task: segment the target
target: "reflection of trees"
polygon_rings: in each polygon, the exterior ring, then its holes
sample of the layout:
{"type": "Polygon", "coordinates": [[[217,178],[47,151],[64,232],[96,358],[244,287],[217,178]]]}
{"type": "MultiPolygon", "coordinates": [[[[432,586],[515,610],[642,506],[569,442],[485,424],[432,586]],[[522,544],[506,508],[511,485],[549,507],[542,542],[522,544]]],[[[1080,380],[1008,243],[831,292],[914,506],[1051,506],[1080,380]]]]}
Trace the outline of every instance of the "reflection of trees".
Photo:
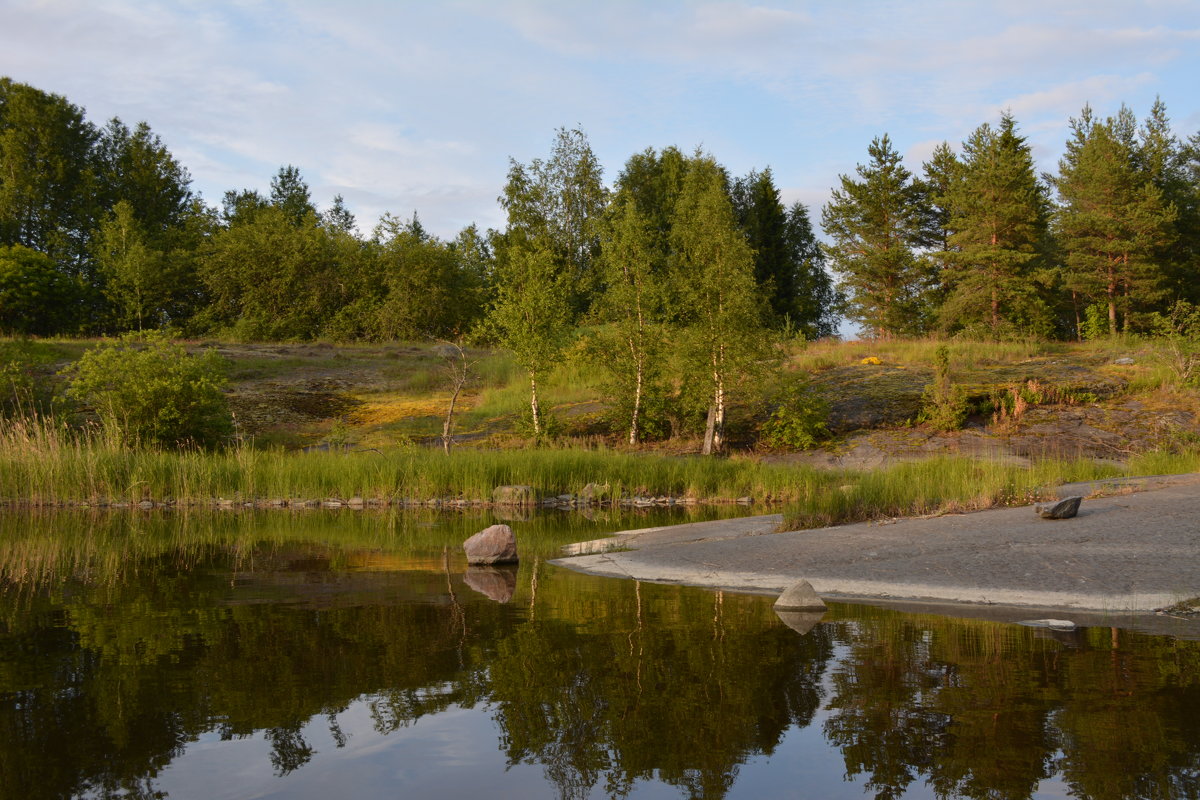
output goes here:
{"type": "Polygon", "coordinates": [[[1093,628],[1066,646],[1031,629],[1001,624],[861,610],[859,621],[838,626],[837,641],[848,649],[834,670],[826,736],[842,750],[848,775],[866,775],[868,787],[880,798],[896,797],[921,776],[938,796],[1012,800],[1031,797],[1041,781],[1059,771],[1077,796],[1088,798],[1197,798],[1200,788],[1200,644],[1093,628]]]}
{"type": "Polygon", "coordinates": [[[759,753],[771,754],[790,725],[808,725],[821,702],[819,684],[831,646],[822,628],[803,638],[776,621],[769,605],[757,598],[731,597],[621,583],[621,592],[608,592],[601,608],[592,596],[571,594],[572,614],[556,606],[554,619],[527,624],[499,643],[490,671],[491,698],[504,733],[503,744],[512,762],[542,763],[563,797],[582,796],[601,781],[609,795],[626,794],[635,781],[657,779],[683,788],[692,797],[721,797],[730,789],[738,764],[759,753]]]}
{"type": "Polygon", "coordinates": [[[90,583],[68,578],[0,598],[0,796],[69,796],[84,793],[152,796],[154,776],[203,732],[215,732],[226,739],[263,735],[271,745],[270,766],[280,776],[301,768],[315,755],[304,726],[324,715],[337,744],[337,714],[358,698],[365,699],[377,730],[384,734],[454,705],[492,704],[506,737],[502,745],[512,760],[538,761],[565,796],[583,795],[599,784],[614,794],[627,793],[636,779],[658,777],[699,796],[720,796],[731,786],[737,764],[758,752],[770,752],[790,723],[808,723],[819,704],[818,682],[829,647],[824,636],[802,638],[773,620],[768,604],[757,598],[715,598],[709,593],[602,580],[541,568],[538,575],[523,573],[516,603],[500,605],[467,590],[439,557],[415,558],[406,572],[336,573],[337,552],[290,542],[229,550],[217,544],[188,546],[184,559],[160,551],[123,566],[124,579],[90,583]]]}
{"type": "Polygon", "coordinates": [[[72,552],[39,533],[21,560],[0,564],[0,797],[77,795],[155,797],[154,776],[202,733],[268,739],[272,769],[281,775],[318,760],[305,727],[324,718],[336,747],[344,743],[337,718],[353,701],[364,700],[381,735],[453,706],[490,708],[501,730],[501,747],[511,763],[538,763],[562,796],[627,795],[639,781],[664,781],[692,798],[726,795],[749,757],[774,752],[788,727],[809,725],[825,700],[827,737],[841,752],[849,775],[864,777],[877,797],[893,797],[924,781],[940,797],[1027,798],[1045,777],[1059,773],[1079,798],[1200,798],[1200,644],[1094,628],[1057,641],[1029,628],[858,608],[802,637],[778,622],[764,599],[584,577],[523,562],[513,602],[501,606],[464,587],[459,566],[442,557],[442,544],[405,554],[353,540],[354,548],[312,545],[290,530],[262,543],[242,534],[184,543],[149,532],[123,561],[104,531],[72,552]]]}

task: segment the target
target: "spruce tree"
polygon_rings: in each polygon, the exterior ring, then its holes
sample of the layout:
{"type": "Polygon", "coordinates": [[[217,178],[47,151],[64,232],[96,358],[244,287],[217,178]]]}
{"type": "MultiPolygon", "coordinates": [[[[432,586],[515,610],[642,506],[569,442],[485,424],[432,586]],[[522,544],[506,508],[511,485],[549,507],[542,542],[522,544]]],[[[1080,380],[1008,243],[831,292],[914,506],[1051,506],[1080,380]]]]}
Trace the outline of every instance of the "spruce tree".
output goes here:
{"type": "Polygon", "coordinates": [[[833,190],[831,202],[822,210],[822,226],[833,242],[826,250],[835,271],[841,276],[840,286],[848,295],[848,317],[862,325],[869,334],[882,338],[923,333],[929,316],[928,295],[933,283],[931,263],[915,250],[925,244],[925,210],[923,192],[886,136],[874,139],[869,148],[870,163],[857,166],[857,179],[840,175],[841,188],[833,190]]]}
{"type": "Polygon", "coordinates": [[[1195,181],[1189,181],[1187,171],[1188,150],[1172,132],[1165,104],[1157,97],[1150,113],[1139,130],[1137,153],[1137,167],[1161,193],[1163,202],[1174,208],[1176,216],[1173,226],[1173,235],[1159,242],[1155,248],[1155,255],[1171,293],[1192,300],[1200,300],[1200,281],[1195,280],[1200,267],[1200,188],[1195,181]]]}
{"type": "Polygon", "coordinates": [[[940,311],[944,329],[979,324],[993,336],[1050,334],[1052,324],[1051,310],[1041,294],[1050,277],[1042,272],[1048,240],[1049,203],[1046,189],[1037,178],[1029,145],[1017,132],[1013,117],[1005,113],[998,128],[985,124],[976,129],[964,144],[959,179],[951,184],[947,197],[949,214],[945,277],[947,296],[940,311]]]}

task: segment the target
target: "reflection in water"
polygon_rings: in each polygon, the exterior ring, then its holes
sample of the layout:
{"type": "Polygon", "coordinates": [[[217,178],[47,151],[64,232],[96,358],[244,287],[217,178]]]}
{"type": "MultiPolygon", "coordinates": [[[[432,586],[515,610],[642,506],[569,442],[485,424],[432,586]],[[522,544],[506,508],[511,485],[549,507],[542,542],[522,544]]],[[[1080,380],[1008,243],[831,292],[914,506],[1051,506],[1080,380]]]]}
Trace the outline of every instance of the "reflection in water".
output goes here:
{"type": "Polygon", "coordinates": [[[1200,795],[1200,644],[1095,627],[1064,635],[1010,625],[835,605],[823,619],[780,620],[769,599],[593,578],[544,565],[558,544],[623,526],[627,520],[550,517],[526,522],[522,565],[506,571],[468,571],[457,544],[491,519],[279,513],[196,517],[0,517],[0,797],[157,796],[167,778],[177,796],[219,795],[211,782],[224,778],[228,795],[274,791],[303,795],[293,775],[318,788],[324,775],[369,781],[367,751],[387,759],[389,782],[408,774],[410,789],[462,786],[484,791],[518,783],[524,796],[623,796],[657,784],[689,798],[735,796],[744,777],[760,795],[1030,798],[1052,779],[1085,798],[1194,798],[1200,795]],[[819,757],[829,784],[796,786],[794,766],[770,759],[795,732],[819,731],[828,747],[819,757]],[[497,765],[464,758],[468,742],[498,737],[497,765]],[[242,769],[195,770],[219,744],[222,761],[242,769]],[[337,754],[353,751],[358,769],[349,773],[337,754]]]}

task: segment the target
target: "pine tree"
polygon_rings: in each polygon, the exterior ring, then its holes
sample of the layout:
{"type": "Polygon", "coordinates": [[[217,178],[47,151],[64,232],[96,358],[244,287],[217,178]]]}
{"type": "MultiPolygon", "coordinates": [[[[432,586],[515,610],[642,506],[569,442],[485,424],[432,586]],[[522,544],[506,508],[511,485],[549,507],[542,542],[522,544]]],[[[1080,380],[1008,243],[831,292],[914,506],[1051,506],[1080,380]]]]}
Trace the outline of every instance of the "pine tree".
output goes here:
{"type": "Polygon", "coordinates": [[[1136,156],[1116,117],[1099,124],[1087,118],[1073,124],[1075,138],[1062,162],[1055,182],[1061,199],[1056,225],[1060,243],[1065,253],[1067,288],[1106,305],[1109,333],[1114,336],[1120,328],[1128,328],[1129,311],[1149,307],[1162,298],[1164,278],[1154,255],[1163,242],[1170,241],[1175,214],[1173,208],[1163,202],[1162,193],[1146,173],[1137,169],[1136,156]]]}
{"type": "Polygon", "coordinates": [[[944,328],[981,323],[994,337],[1018,334],[1048,335],[1052,324],[1051,312],[1038,285],[1050,279],[1037,271],[1045,266],[1044,254],[1048,244],[1049,206],[1046,189],[1037,178],[1030,149],[1024,137],[1017,135],[1015,119],[1005,113],[998,130],[985,123],[964,143],[959,180],[952,184],[947,197],[949,215],[945,278],[948,294],[940,312],[944,328]]]}
{"type": "Polygon", "coordinates": [[[881,338],[920,333],[925,329],[929,312],[928,295],[933,279],[930,262],[915,251],[925,243],[924,227],[926,214],[923,193],[901,161],[887,134],[874,140],[869,147],[870,163],[857,166],[857,180],[845,175],[840,176],[841,188],[833,191],[831,201],[822,211],[822,226],[834,243],[826,251],[841,279],[840,287],[848,294],[848,317],[860,323],[870,334],[881,338]]]}

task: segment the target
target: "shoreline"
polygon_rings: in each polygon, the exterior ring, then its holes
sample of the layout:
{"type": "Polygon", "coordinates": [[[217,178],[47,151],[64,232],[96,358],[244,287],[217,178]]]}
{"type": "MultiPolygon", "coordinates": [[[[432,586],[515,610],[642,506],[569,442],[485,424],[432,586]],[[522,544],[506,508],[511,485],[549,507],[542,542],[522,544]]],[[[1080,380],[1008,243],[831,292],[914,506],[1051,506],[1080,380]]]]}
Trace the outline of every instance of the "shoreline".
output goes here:
{"type": "Polygon", "coordinates": [[[1200,637],[1200,619],[1168,616],[1163,609],[1200,596],[1200,474],[1068,484],[1058,489],[1060,496],[1085,495],[1078,517],[1067,520],[1041,520],[1029,506],[776,533],[782,516],[775,514],[623,532],[609,538],[567,546],[554,564],[591,574],[760,594],[777,594],[799,580],[807,580],[826,601],[952,609],[959,615],[984,615],[1018,622],[1044,612],[1068,613],[1075,619],[1121,627],[1179,628],[1200,637]]]}

